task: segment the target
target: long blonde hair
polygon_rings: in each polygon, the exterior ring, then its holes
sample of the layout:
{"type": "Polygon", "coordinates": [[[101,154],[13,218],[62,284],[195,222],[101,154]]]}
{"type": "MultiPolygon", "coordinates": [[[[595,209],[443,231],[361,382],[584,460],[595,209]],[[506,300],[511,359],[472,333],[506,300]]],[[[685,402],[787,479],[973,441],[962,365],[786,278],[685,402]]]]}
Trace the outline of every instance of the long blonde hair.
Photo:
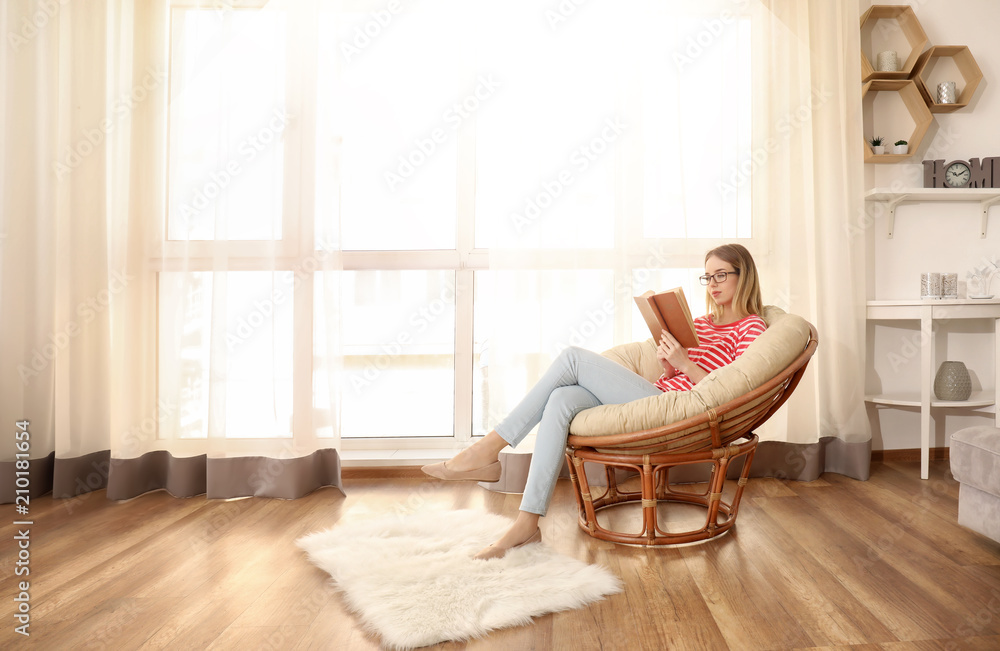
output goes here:
{"type": "MultiPolygon", "coordinates": [[[[763,305],[758,275],[755,263],[750,253],[742,244],[724,244],[706,252],[705,262],[714,256],[730,264],[739,272],[736,290],[732,304],[733,309],[736,315],[741,318],[754,314],[760,315],[763,310],[763,305]]],[[[707,312],[713,315],[713,320],[718,321],[723,317],[722,308],[712,298],[710,294],[706,291],[707,312]]]]}

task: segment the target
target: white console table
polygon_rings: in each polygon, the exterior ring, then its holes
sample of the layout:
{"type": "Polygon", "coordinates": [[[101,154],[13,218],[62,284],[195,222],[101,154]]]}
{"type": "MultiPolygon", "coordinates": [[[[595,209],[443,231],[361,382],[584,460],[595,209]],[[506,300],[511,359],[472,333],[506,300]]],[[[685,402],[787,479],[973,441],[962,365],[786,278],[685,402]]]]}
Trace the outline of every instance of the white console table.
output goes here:
{"type": "MultiPolygon", "coordinates": [[[[953,300],[931,300],[889,301],[867,301],[867,320],[875,321],[917,320],[920,324],[921,335],[920,363],[920,386],[918,392],[866,395],[865,400],[879,406],[920,407],[920,419],[921,479],[927,479],[929,475],[930,419],[931,408],[974,408],[995,406],[995,390],[973,392],[967,401],[942,401],[934,398],[932,389],[936,368],[933,358],[933,346],[934,322],[961,319],[990,319],[994,321],[994,387],[1000,387],[1000,299],[982,300],[963,299],[953,300]]],[[[995,421],[1000,428],[1000,412],[994,408],[995,421]]]]}

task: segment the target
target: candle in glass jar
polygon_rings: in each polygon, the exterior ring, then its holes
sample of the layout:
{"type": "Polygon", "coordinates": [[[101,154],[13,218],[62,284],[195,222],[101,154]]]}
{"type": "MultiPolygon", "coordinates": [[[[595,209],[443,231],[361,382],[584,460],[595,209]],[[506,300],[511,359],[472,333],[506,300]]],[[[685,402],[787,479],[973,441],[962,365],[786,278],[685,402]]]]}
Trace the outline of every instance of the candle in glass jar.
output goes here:
{"type": "Polygon", "coordinates": [[[921,274],[921,298],[940,298],[942,294],[942,283],[941,274],[937,272],[925,272],[921,274]]]}
{"type": "Polygon", "coordinates": [[[946,299],[958,299],[958,277],[957,273],[945,273],[941,275],[942,281],[942,296],[946,299]]]}

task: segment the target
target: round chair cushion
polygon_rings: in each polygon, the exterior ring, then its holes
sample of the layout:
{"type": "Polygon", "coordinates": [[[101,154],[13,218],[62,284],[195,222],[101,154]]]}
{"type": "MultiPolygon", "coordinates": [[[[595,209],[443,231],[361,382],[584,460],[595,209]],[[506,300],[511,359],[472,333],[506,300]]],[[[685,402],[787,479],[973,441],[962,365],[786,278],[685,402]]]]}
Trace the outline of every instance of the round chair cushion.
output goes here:
{"type": "MultiPolygon", "coordinates": [[[[700,414],[743,396],[776,376],[788,367],[804,349],[809,341],[810,327],[804,319],[773,306],[766,306],[762,316],[769,327],[733,363],[712,372],[690,391],[671,391],[623,404],[602,405],[585,410],[576,415],[570,426],[570,434],[583,437],[634,432],[666,426],[700,414]]],[[[662,368],[656,358],[656,344],[651,338],[645,341],[617,346],[601,354],[653,382],[662,374],[662,368]]],[[[682,436],[685,432],[675,432],[662,438],[664,442],[682,436]]],[[[620,452],[629,452],[624,446],[620,452]]]]}

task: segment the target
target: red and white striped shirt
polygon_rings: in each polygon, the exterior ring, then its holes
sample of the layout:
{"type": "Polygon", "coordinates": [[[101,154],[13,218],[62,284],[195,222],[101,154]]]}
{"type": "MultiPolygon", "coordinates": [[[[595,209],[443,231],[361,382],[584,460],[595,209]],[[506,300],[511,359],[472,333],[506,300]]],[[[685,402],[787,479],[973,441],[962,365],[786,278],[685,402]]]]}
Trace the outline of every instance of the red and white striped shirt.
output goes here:
{"type": "MultiPolygon", "coordinates": [[[[717,326],[712,323],[710,316],[702,316],[693,320],[699,340],[699,346],[686,349],[689,359],[705,371],[709,372],[727,365],[743,354],[750,343],[763,333],[767,326],[763,319],[757,315],[750,315],[740,320],[729,324],[717,326]]],[[[686,374],[679,371],[669,379],[665,373],[654,384],[663,391],[687,391],[692,389],[694,384],[686,374]]]]}

